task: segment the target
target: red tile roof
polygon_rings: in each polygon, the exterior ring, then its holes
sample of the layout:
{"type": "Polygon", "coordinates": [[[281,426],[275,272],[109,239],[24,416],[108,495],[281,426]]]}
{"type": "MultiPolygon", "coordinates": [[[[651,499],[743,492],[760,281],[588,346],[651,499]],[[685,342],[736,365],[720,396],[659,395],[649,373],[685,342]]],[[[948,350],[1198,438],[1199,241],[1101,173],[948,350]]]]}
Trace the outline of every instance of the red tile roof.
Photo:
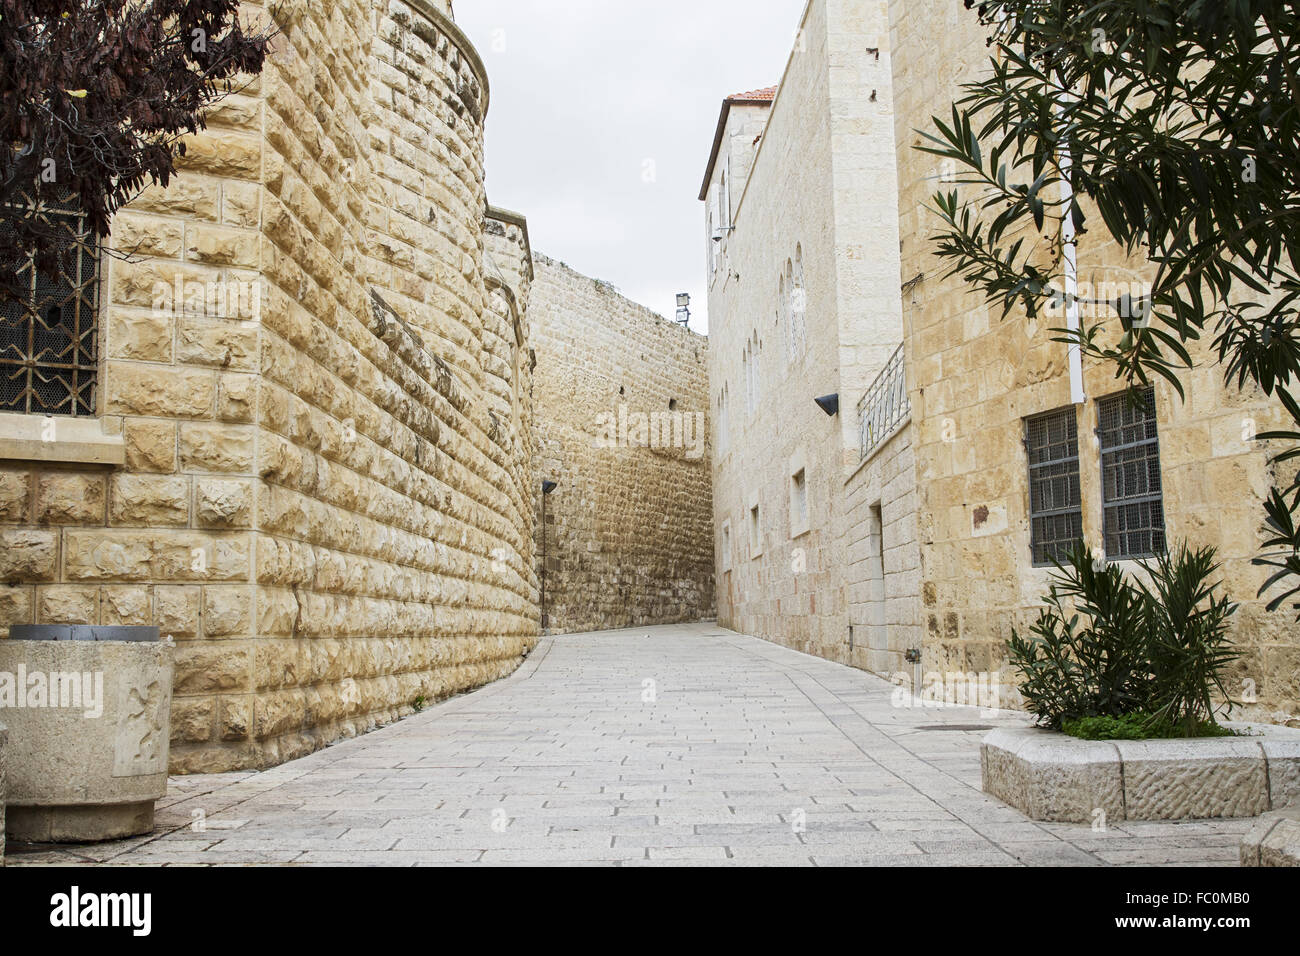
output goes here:
{"type": "Polygon", "coordinates": [[[774,100],[778,87],[774,86],[742,93],[735,94],[727,98],[727,102],[731,103],[744,102],[770,102],[774,100]]]}

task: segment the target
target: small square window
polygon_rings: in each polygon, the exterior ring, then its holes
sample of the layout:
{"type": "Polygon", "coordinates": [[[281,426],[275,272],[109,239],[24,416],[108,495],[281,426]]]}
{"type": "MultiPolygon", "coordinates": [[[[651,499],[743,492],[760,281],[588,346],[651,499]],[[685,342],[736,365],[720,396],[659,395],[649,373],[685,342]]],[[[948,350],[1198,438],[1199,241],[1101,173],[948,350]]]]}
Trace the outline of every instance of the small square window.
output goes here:
{"type": "Polygon", "coordinates": [[[750,508],[750,549],[751,559],[756,559],[762,555],[762,535],[759,505],[755,504],[750,508]]]}

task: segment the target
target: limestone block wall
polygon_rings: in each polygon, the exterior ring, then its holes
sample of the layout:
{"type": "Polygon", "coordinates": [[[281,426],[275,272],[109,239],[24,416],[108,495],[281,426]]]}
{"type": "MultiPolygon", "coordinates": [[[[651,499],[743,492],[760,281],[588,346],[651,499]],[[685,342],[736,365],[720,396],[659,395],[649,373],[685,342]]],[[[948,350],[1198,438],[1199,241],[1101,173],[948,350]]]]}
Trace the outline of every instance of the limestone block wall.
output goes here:
{"type": "MultiPolygon", "coordinates": [[[[939,181],[935,158],[914,150],[931,115],[947,115],[961,80],[986,68],[988,52],[974,13],[944,0],[895,0],[890,4],[897,131],[904,310],[918,480],[925,671],[1002,672],[1006,699],[1015,699],[1004,646],[1012,627],[1030,624],[1048,584],[1048,570],[1032,567],[1023,418],[1071,405],[1065,345],[1053,342],[1053,320],[1032,325],[1019,313],[1001,321],[956,279],[946,279],[928,241],[938,222],[924,210],[939,181]]],[[[1300,712],[1300,635],[1291,612],[1268,613],[1256,594],[1267,572],[1250,564],[1262,545],[1262,500],[1269,482],[1268,450],[1245,439],[1280,422],[1273,404],[1255,391],[1227,388],[1207,349],[1193,353],[1198,365],[1189,376],[1186,401],[1163,384],[1156,387],[1160,461],[1168,539],[1219,547],[1227,593],[1242,605],[1232,634],[1246,655],[1227,683],[1247,716],[1284,722],[1300,712]]],[[[1077,411],[1085,537],[1100,545],[1102,512],[1096,400],[1121,390],[1110,368],[1084,361],[1086,401],[1077,411]]],[[[1142,278],[1145,263],[1130,263],[1113,245],[1100,245],[1094,229],[1080,245],[1080,280],[1096,284],[1142,278]]]]}
{"type": "Polygon", "coordinates": [[[513,671],[537,637],[532,555],[531,396],[526,349],[527,231],[508,222],[493,239],[506,274],[491,281],[484,262],[488,216],[483,180],[483,125],[489,93],[482,63],[441,4],[417,0],[277,4],[281,38],[262,76],[224,102],[186,152],[182,173],[167,190],[150,189],[115,221],[115,243],[137,251],[133,260],[104,262],[99,429],[125,446],[117,468],[11,460],[0,471],[0,622],[157,624],[177,641],[172,766],[178,772],[270,766],[409,713],[415,705],[483,684],[513,671]]]}
{"type": "Polygon", "coordinates": [[[913,675],[913,666],[904,660],[905,651],[921,648],[920,549],[917,537],[915,463],[912,448],[912,429],[909,421],[870,456],[852,475],[844,486],[844,575],[851,632],[846,663],[884,676],[913,675]]]}
{"type": "Polygon", "coordinates": [[[715,616],[708,390],[708,340],[618,295],[611,287],[538,254],[529,310],[536,361],[537,513],[541,515],[541,481],[556,481],[557,488],[546,500],[546,522],[538,539],[539,567],[544,540],[548,630],[562,633],[703,620],[715,616]]]}
{"type": "MultiPolygon", "coordinates": [[[[848,566],[865,576],[864,560],[849,556],[865,548],[866,525],[844,487],[860,463],[855,404],[900,342],[896,232],[891,225],[895,202],[878,185],[891,181],[893,126],[889,111],[890,78],[881,54],[887,38],[887,20],[880,4],[858,0],[815,0],[809,3],[734,216],[736,229],[721,242],[722,261],[710,284],[711,387],[718,418],[714,472],[719,621],[727,627],[845,663],[867,663],[857,626],[851,648],[849,627],[860,614],[851,608],[848,566]],[[813,399],[834,393],[840,396],[840,417],[828,418],[813,399]],[[803,301],[795,308],[789,290],[794,275],[803,301]]],[[[712,172],[715,187],[726,158],[720,156],[712,172]]],[[[752,119],[733,110],[733,123],[748,124],[752,119]]]]}

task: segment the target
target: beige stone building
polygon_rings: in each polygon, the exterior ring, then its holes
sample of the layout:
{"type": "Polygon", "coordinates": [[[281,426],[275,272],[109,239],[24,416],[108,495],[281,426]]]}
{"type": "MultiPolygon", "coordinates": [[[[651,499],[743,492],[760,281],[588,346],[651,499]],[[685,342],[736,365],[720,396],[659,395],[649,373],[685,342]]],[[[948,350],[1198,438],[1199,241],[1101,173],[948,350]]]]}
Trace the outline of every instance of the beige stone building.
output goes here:
{"type": "MultiPolygon", "coordinates": [[[[1064,324],[1059,315],[1031,325],[1021,313],[1001,321],[934,257],[929,239],[939,222],[926,210],[945,173],[933,157],[913,149],[932,115],[946,115],[962,81],[988,68],[988,49],[974,12],[941,0],[890,0],[897,141],[904,325],[919,497],[925,668],[937,671],[995,671],[1005,666],[1004,643],[1012,627],[1030,623],[1048,584],[1047,556],[1054,546],[1080,534],[1107,559],[1135,571],[1137,559],[1173,541],[1218,547],[1225,589],[1240,606],[1233,633],[1244,654],[1228,688],[1249,716],[1283,722],[1300,716],[1300,630],[1291,611],[1268,612],[1256,595],[1268,573],[1250,563],[1262,549],[1263,501],[1271,480],[1269,457],[1281,449],[1251,441],[1253,434],[1281,424],[1276,404],[1254,390],[1227,389],[1207,347],[1195,352],[1186,401],[1161,382],[1139,410],[1126,406],[1112,368],[1082,359],[1072,380],[1068,350],[1050,330],[1064,324]]],[[[1079,247],[1078,281],[1098,291],[1141,281],[1148,267],[1127,261],[1114,245],[1098,246],[1094,230],[1079,247]]]]}
{"type": "Polygon", "coordinates": [[[511,673],[537,640],[531,368],[527,355],[530,253],[523,219],[488,206],[483,181],[483,123],[489,107],[488,77],[445,2],[346,0],[276,4],[281,39],[262,76],[216,109],[207,132],[193,140],[170,189],[150,189],[114,220],[114,245],[133,256],[86,261],[76,289],[64,289],[61,315],[36,310],[22,319],[60,344],[5,358],[4,414],[0,415],[0,622],[155,624],[177,642],[172,764],[180,772],[269,766],[396,718],[427,702],[511,673]]]}
{"type": "MultiPolygon", "coordinates": [[[[893,677],[970,696],[972,685],[996,691],[1003,706],[1019,702],[1004,645],[1013,627],[1025,628],[1037,615],[1057,548],[1082,536],[1108,560],[1136,573],[1140,559],[1177,541],[1218,547],[1227,591],[1241,605],[1233,633],[1245,656],[1229,680],[1234,698],[1251,717],[1287,722],[1300,714],[1300,630],[1286,611],[1270,614],[1256,594],[1267,574],[1250,563],[1259,554],[1271,449],[1250,439],[1280,423],[1279,410],[1261,394],[1227,388],[1207,349],[1197,353],[1186,402],[1160,384],[1137,407],[1127,403],[1110,367],[1071,358],[1052,330],[1064,319],[997,318],[933,253],[938,221],[926,209],[946,177],[936,158],[914,149],[933,115],[947,115],[963,81],[987,67],[988,50],[974,14],[944,0],[891,0],[890,4],[810,0],[781,86],[725,101],[703,193],[709,239],[711,387],[717,411],[715,471],[719,620],[728,626],[893,677]],[[838,392],[839,419],[829,422],[811,400],[838,392]]],[[[1109,246],[1083,245],[1077,280],[1099,290],[1141,283],[1145,268],[1109,246]]]]}
{"type": "Polygon", "coordinates": [[[823,656],[884,672],[898,671],[918,637],[918,574],[910,433],[896,355],[902,339],[888,29],[885,6],[860,0],[810,0],[779,87],[731,96],[724,102],[700,198],[705,202],[710,331],[710,371],[715,424],[714,490],[720,624],[823,656]],[[831,419],[814,400],[836,395],[840,411],[831,419]],[[875,430],[863,431],[859,403],[875,430]]]}
{"type": "Polygon", "coordinates": [[[530,310],[536,359],[535,386],[538,481],[556,484],[537,513],[546,518],[536,546],[544,571],[546,630],[561,633],[705,620],[714,616],[714,561],[707,339],[619,295],[613,288],[539,254],[530,310]]]}

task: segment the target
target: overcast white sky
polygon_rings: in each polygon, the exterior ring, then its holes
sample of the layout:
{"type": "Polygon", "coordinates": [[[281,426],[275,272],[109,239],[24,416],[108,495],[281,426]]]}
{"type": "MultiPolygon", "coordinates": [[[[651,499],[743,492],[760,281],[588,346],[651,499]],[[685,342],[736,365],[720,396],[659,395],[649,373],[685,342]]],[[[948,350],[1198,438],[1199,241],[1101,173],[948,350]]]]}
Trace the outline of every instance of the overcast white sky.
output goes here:
{"type": "Polygon", "coordinates": [[[625,295],[671,318],[677,291],[692,293],[693,329],[707,331],[703,205],[697,200],[723,97],[780,82],[806,0],[456,0],[455,17],[485,60],[492,92],[486,132],[489,201],[526,214],[534,248],[586,274],[612,283],[625,295]]]}

